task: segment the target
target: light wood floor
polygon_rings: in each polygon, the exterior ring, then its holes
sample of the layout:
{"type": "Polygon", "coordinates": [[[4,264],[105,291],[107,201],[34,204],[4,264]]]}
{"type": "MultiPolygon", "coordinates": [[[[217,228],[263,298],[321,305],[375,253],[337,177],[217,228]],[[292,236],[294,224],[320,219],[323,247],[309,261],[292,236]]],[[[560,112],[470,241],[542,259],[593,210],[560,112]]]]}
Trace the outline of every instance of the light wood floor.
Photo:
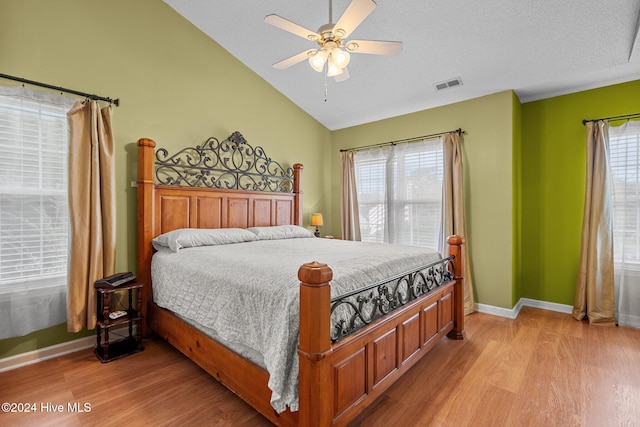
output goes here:
{"type": "MultiPolygon", "coordinates": [[[[598,327],[575,321],[569,315],[524,307],[516,321],[477,313],[467,317],[466,339],[462,341],[443,340],[403,378],[354,421],[351,425],[380,426],[587,426],[640,426],[640,330],[621,327],[598,327]]],[[[107,364],[99,363],[90,349],[0,374],[0,402],[36,403],[37,413],[0,413],[0,425],[62,425],[66,426],[119,425],[145,426],[176,425],[269,426],[269,422],[165,342],[149,339],[145,344],[145,351],[107,364]],[[68,403],[90,404],[90,412],[69,413],[68,403]],[[52,413],[54,405],[63,405],[64,413],[52,413]]]]}

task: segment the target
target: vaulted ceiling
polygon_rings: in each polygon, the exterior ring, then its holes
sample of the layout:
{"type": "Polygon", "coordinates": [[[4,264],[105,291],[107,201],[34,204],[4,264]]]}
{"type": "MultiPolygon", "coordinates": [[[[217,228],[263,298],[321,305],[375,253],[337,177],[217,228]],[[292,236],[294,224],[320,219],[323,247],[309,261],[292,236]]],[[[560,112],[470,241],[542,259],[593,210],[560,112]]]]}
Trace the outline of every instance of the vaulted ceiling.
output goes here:
{"type": "MultiPolygon", "coordinates": [[[[313,47],[314,43],[265,23],[265,15],[276,14],[314,31],[329,21],[329,2],[314,0],[164,0],[174,9],[296,104],[331,130],[342,128],[461,101],[513,88],[522,102],[633,80],[640,79],[640,37],[638,33],[640,0],[487,0],[473,1],[451,0],[376,0],[377,7],[355,30],[349,38],[359,39],[403,41],[403,51],[397,56],[351,54],[350,79],[339,83],[312,70],[306,60],[284,70],[273,69],[272,64],[313,47]],[[437,91],[434,84],[460,77],[462,85],[437,91]]],[[[351,0],[334,0],[333,5],[333,22],[337,21],[351,0]]]]}

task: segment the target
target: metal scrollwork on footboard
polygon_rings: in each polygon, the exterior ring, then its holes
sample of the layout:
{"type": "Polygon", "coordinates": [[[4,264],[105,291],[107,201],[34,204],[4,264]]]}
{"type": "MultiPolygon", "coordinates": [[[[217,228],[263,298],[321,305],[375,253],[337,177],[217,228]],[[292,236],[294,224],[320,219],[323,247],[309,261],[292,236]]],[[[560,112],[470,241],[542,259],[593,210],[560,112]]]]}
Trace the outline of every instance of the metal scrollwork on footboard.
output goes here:
{"type": "Polygon", "coordinates": [[[454,278],[453,269],[453,255],[430,264],[414,269],[354,291],[332,298],[331,303],[331,340],[335,342],[393,311],[441,286],[454,278]]]}
{"type": "Polygon", "coordinates": [[[186,186],[278,192],[293,192],[293,168],[284,168],[277,162],[268,157],[261,146],[252,147],[237,130],[226,139],[221,142],[214,137],[207,139],[203,145],[199,146],[186,148],[173,155],[169,155],[168,151],[163,148],[157,150],[155,163],[156,167],[156,178],[158,183],[166,185],[182,185],[186,186]]]}

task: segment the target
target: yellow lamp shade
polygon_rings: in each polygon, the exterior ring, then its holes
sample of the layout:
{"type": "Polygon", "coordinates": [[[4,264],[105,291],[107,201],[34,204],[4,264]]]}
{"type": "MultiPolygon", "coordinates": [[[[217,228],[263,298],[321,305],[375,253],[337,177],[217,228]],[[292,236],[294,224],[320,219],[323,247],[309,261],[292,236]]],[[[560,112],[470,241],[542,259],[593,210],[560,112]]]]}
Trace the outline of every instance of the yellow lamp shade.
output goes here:
{"type": "Polygon", "coordinates": [[[323,226],[323,217],[322,213],[312,213],[311,218],[311,226],[323,226]]]}

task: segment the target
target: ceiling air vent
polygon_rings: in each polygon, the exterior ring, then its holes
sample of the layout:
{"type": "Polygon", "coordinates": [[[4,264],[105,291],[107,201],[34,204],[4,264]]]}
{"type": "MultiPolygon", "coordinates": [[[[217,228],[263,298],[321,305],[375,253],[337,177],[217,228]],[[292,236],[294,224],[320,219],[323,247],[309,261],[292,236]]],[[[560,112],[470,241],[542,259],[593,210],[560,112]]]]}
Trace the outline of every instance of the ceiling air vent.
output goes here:
{"type": "Polygon", "coordinates": [[[460,86],[463,84],[461,78],[457,77],[455,78],[440,82],[434,84],[435,87],[437,91],[443,90],[449,88],[460,86]]]}

